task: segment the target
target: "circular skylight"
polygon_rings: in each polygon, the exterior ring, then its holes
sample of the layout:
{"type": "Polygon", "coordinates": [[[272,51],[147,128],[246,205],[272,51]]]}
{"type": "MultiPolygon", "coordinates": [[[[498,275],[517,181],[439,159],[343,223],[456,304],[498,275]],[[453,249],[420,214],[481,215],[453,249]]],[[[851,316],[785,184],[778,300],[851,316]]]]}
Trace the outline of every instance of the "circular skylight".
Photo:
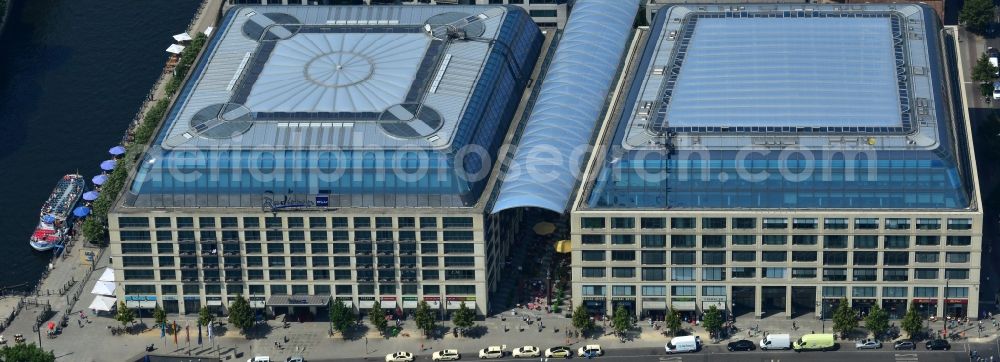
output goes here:
{"type": "Polygon", "coordinates": [[[355,84],[363,81],[367,79],[372,75],[374,68],[372,61],[368,58],[360,54],[349,52],[331,52],[333,53],[323,54],[318,56],[309,61],[306,66],[305,73],[306,77],[319,85],[330,87],[340,87],[355,84]]]}

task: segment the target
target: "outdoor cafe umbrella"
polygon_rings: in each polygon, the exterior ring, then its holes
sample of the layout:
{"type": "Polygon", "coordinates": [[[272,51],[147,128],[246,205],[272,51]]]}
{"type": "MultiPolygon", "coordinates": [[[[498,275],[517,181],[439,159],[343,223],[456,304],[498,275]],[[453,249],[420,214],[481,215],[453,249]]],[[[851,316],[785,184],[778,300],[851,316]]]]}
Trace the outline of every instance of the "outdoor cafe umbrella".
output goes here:
{"type": "Polygon", "coordinates": [[[166,52],[174,54],[181,54],[185,47],[181,45],[177,44],[173,44],[167,48],[166,52]]]}
{"type": "Polygon", "coordinates": [[[79,206],[81,207],[78,207],[73,210],[73,214],[77,217],[84,217],[90,214],[91,210],[90,208],[83,206],[79,206]]]}
{"type": "Polygon", "coordinates": [[[187,33],[186,32],[178,34],[172,36],[174,40],[179,42],[188,41],[192,40],[191,36],[187,33]]]}
{"type": "Polygon", "coordinates": [[[103,174],[95,176],[92,179],[92,183],[96,185],[102,185],[108,180],[108,176],[103,174]]]}
{"type": "Polygon", "coordinates": [[[83,199],[87,201],[93,201],[97,199],[99,195],[99,192],[95,191],[88,191],[83,194],[83,199]]]}
{"type": "Polygon", "coordinates": [[[50,330],[54,330],[55,328],[55,322],[49,321],[47,325],[48,329],[50,330]]]}
{"type": "Polygon", "coordinates": [[[101,169],[105,171],[110,171],[114,169],[116,165],[116,161],[114,160],[104,160],[100,165],[101,169]]]}
{"type": "Polygon", "coordinates": [[[117,156],[120,155],[125,154],[127,150],[126,151],[125,147],[118,145],[120,146],[116,146],[109,149],[109,154],[117,156]]]}

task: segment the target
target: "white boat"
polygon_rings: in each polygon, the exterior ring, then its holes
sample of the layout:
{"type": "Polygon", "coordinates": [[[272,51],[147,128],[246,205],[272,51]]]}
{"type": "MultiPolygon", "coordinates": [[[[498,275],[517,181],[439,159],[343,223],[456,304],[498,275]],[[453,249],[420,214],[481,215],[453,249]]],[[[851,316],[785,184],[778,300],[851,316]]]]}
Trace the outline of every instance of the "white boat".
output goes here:
{"type": "Polygon", "coordinates": [[[86,183],[80,174],[67,174],[59,181],[40,211],[39,222],[30,239],[30,246],[36,250],[41,251],[50,250],[63,243],[68,235],[70,227],[69,218],[74,207],[81,197],[86,183]]]}

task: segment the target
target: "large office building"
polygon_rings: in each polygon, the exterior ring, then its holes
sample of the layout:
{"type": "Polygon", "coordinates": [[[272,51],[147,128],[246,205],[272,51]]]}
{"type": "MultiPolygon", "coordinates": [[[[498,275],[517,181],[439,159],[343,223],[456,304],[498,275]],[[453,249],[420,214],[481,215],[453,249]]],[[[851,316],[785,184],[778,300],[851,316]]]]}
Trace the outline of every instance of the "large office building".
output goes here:
{"type": "Polygon", "coordinates": [[[263,5],[267,4],[278,5],[515,5],[527,11],[540,27],[564,28],[568,15],[568,5],[575,0],[228,0],[228,4],[248,4],[263,5]]]}
{"type": "Polygon", "coordinates": [[[496,174],[501,145],[518,127],[525,92],[538,73],[539,56],[551,41],[521,8],[500,6],[241,6],[231,8],[207,45],[147,152],[109,216],[110,252],[120,285],[118,297],[131,307],[150,308],[157,303],[171,313],[196,313],[203,306],[220,310],[238,295],[248,297],[253,308],[266,308],[276,313],[323,313],[331,297],[363,311],[377,304],[391,311],[413,309],[421,299],[444,314],[464,303],[482,313],[487,312],[489,291],[496,286],[519,212],[492,216],[488,211],[497,191],[496,174]]]}
{"type": "Polygon", "coordinates": [[[740,4],[736,5],[677,5],[661,8],[645,39],[622,74],[620,95],[611,99],[609,122],[602,128],[571,211],[573,302],[603,316],[620,306],[641,316],[662,317],[669,308],[692,315],[714,307],[739,314],[794,316],[809,313],[828,317],[843,297],[862,314],[875,304],[899,318],[912,302],[925,315],[977,316],[983,217],[968,123],[945,59],[941,28],[933,11],[920,4],[740,4]]]}

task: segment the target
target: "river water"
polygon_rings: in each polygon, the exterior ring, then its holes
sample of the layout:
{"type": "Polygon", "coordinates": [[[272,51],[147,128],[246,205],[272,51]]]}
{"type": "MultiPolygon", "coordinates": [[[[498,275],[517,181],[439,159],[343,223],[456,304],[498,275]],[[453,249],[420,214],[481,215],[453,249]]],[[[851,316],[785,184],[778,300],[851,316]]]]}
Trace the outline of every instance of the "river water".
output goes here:
{"type": "Polygon", "coordinates": [[[35,252],[28,244],[28,239],[37,221],[39,209],[58,179],[64,174],[79,171],[88,179],[100,172],[98,164],[108,157],[107,150],[118,142],[141,103],[161,72],[167,56],[164,50],[173,42],[172,35],[184,31],[201,0],[144,0],[140,1],[60,0],[12,0],[10,14],[0,36],[0,288],[36,281],[52,254],[35,252]]]}

